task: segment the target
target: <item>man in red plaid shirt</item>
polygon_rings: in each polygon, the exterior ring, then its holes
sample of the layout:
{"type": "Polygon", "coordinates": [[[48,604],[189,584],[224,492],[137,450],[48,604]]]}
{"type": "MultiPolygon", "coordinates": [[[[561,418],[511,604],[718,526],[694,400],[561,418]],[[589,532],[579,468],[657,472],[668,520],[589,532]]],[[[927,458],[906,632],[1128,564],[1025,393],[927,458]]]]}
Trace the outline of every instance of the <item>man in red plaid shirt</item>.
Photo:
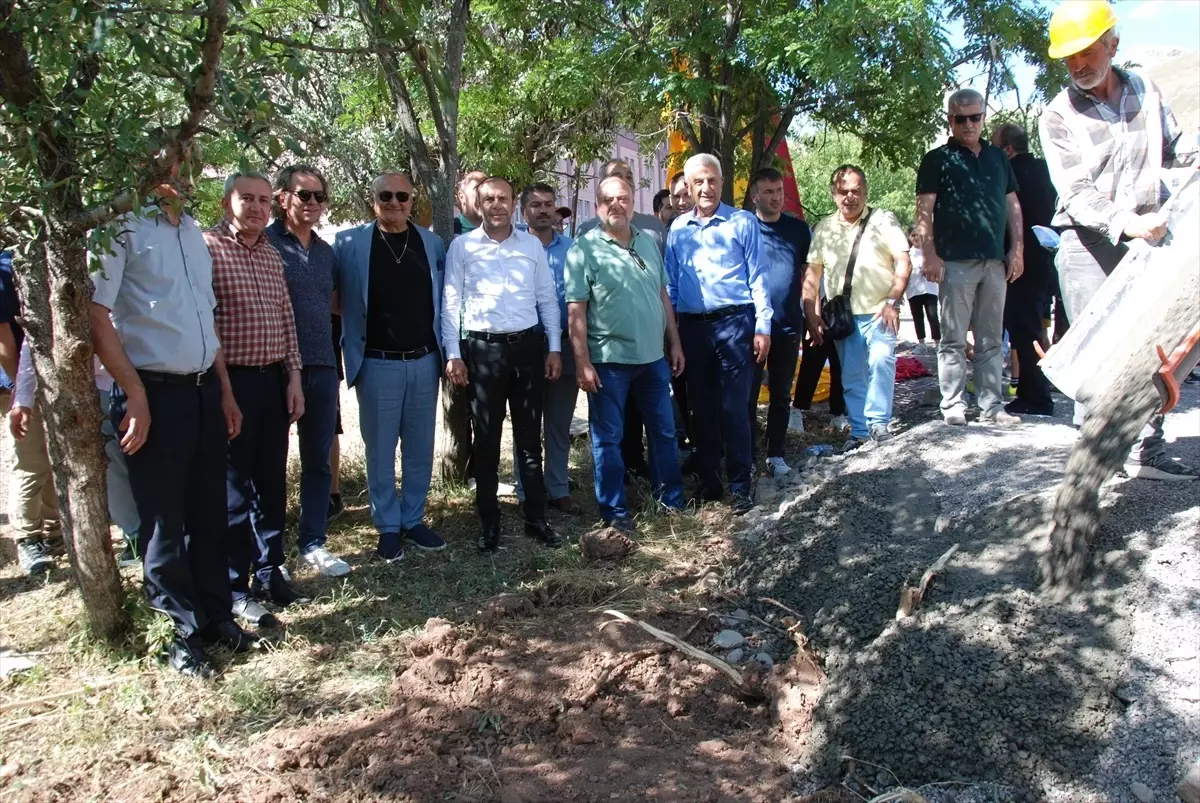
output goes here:
{"type": "Polygon", "coordinates": [[[213,287],[216,298],[215,325],[226,361],[234,398],[243,415],[242,432],[229,443],[227,470],[228,555],[234,614],[257,627],[277,625],[275,618],[258,600],[267,600],[283,606],[308,600],[292,587],[285,567],[284,538],[286,503],[286,468],[289,427],[304,414],[300,356],[292,308],[281,256],[263,232],[270,218],[272,190],[268,180],[259,174],[234,174],[227,179],[222,203],[226,218],[203,234],[213,260],[213,287]]]}

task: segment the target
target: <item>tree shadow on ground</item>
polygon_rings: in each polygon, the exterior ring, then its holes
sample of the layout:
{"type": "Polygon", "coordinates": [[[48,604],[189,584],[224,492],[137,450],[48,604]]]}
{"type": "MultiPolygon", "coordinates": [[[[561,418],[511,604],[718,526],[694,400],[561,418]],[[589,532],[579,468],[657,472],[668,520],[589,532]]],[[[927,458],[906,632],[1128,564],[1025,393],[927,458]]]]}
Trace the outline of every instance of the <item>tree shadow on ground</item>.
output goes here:
{"type": "MultiPolygon", "coordinates": [[[[1010,787],[1012,799],[1037,799],[1049,779],[1070,780],[1087,775],[1124,706],[1114,695],[1130,644],[1128,591],[1137,578],[1144,554],[1124,546],[1133,525],[1120,511],[1131,502],[1127,493],[1110,494],[1108,517],[1098,536],[1099,569],[1088,589],[1067,603],[1055,603],[1039,593],[1038,563],[1049,530],[1045,520],[1050,491],[1027,493],[1031,478],[987,492],[1006,501],[969,507],[955,519],[938,515],[939,501],[919,456],[897,450],[894,468],[845,473],[812,492],[812,498],[785,517],[773,534],[749,545],[737,580],[751,599],[774,598],[802,614],[804,632],[824,658],[828,681],[815,713],[812,735],[796,766],[803,789],[817,788],[842,776],[847,756],[856,759],[859,777],[875,787],[948,781],[992,781],[1010,787]],[[914,617],[895,619],[902,585],[915,585],[922,572],[956,542],[960,550],[914,617]]],[[[989,464],[1026,460],[1028,471],[1051,487],[1061,471],[1061,456],[1013,451],[1000,443],[955,466],[938,466],[938,476],[969,483],[973,476],[996,476],[989,464]]],[[[1161,516],[1195,505],[1184,495],[1163,493],[1161,516]]],[[[775,608],[758,602],[760,614],[775,608]]]]}

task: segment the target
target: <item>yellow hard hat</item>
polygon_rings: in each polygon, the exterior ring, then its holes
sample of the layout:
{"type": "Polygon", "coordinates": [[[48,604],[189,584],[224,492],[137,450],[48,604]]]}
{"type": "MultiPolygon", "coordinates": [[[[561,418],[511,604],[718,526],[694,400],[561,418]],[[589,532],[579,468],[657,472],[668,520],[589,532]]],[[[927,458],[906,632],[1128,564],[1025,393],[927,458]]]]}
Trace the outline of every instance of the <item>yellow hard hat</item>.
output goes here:
{"type": "Polygon", "coordinates": [[[1062,59],[1079,52],[1091,45],[1107,31],[1116,25],[1117,18],[1111,4],[1106,0],[1064,0],[1054,12],[1049,23],[1049,56],[1053,59],[1062,59]]]}

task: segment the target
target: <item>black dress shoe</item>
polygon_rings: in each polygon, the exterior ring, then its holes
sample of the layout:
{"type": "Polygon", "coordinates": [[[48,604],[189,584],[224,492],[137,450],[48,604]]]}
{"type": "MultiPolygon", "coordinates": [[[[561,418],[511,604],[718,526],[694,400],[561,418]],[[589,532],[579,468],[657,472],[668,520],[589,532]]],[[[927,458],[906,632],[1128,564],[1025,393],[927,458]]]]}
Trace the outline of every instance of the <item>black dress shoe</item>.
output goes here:
{"type": "Polygon", "coordinates": [[[265,584],[252,584],[252,592],[258,597],[284,607],[295,603],[306,604],[312,600],[296,589],[283,574],[279,569],[272,571],[271,579],[265,584]]]}
{"type": "Polygon", "coordinates": [[[171,668],[185,676],[207,680],[216,676],[217,672],[211,663],[203,648],[195,637],[189,640],[177,635],[167,648],[167,661],[171,668]]]}
{"type": "Polygon", "coordinates": [[[498,549],[500,537],[500,529],[498,525],[490,525],[485,526],[477,542],[477,547],[480,552],[487,553],[494,552],[498,549]]]}
{"type": "Polygon", "coordinates": [[[751,497],[743,495],[735,495],[731,505],[731,510],[734,516],[744,516],[755,506],[755,502],[751,497]]]}
{"type": "Polygon", "coordinates": [[[719,486],[713,486],[709,487],[701,486],[696,489],[692,496],[688,501],[688,504],[700,507],[708,503],[721,501],[724,496],[723,488],[719,486]]]}
{"type": "Polygon", "coordinates": [[[257,628],[269,628],[278,627],[280,623],[276,616],[266,609],[258,600],[250,596],[233,600],[232,611],[235,617],[257,628]]]}
{"type": "Polygon", "coordinates": [[[582,507],[569,496],[554,498],[547,500],[547,507],[569,515],[578,515],[582,513],[582,507]]]}
{"type": "Polygon", "coordinates": [[[246,652],[259,646],[261,641],[258,636],[247,632],[231,620],[223,620],[209,625],[204,636],[206,642],[219,644],[237,653],[246,652]]]}
{"type": "Polygon", "coordinates": [[[1051,401],[1043,404],[1031,403],[1023,399],[1017,398],[1005,405],[1004,410],[1013,415],[1054,416],[1054,403],[1051,401]]]}
{"type": "Polygon", "coordinates": [[[556,548],[563,545],[564,539],[557,533],[543,520],[539,519],[534,521],[527,521],[525,524],[525,534],[552,548],[556,548]]]}

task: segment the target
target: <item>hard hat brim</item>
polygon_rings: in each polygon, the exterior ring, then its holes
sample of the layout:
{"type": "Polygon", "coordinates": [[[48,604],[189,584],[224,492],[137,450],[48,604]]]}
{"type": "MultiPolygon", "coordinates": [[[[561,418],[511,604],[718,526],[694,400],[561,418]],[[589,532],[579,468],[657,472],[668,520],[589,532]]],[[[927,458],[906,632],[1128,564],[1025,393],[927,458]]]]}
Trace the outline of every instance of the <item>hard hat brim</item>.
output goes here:
{"type": "Polygon", "coordinates": [[[1108,29],[1093,37],[1083,37],[1075,39],[1065,43],[1053,44],[1049,47],[1048,52],[1049,57],[1053,59],[1062,59],[1075,54],[1085,49],[1096,42],[1109,30],[1108,29]]]}

